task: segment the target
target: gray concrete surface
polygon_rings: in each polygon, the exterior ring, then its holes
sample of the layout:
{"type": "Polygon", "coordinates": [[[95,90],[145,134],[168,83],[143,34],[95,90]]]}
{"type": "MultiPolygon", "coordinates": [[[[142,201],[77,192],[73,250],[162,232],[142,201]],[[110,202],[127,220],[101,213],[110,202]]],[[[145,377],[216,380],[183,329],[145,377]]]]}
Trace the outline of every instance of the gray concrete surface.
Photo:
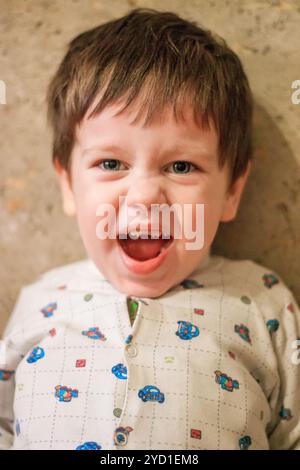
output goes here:
{"type": "Polygon", "coordinates": [[[46,126],[45,111],[45,92],[49,80],[64,52],[67,42],[75,35],[102,22],[126,13],[131,7],[144,6],[177,12],[186,18],[195,20],[223,36],[242,59],[256,99],[255,122],[255,165],[236,221],[221,226],[213,247],[214,252],[234,258],[251,258],[277,271],[293,291],[300,303],[300,151],[300,106],[291,103],[291,82],[300,78],[300,1],[179,0],[151,1],[100,0],[79,1],[63,0],[0,0],[0,80],[5,81],[7,93],[5,105],[0,105],[1,138],[0,145],[1,166],[0,181],[0,334],[10,314],[21,286],[32,281],[41,273],[53,267],[85,257],[85,251],[79,237],[76,222],[63,216],[60,196],[50,157],[50,133],[46,126]]]}

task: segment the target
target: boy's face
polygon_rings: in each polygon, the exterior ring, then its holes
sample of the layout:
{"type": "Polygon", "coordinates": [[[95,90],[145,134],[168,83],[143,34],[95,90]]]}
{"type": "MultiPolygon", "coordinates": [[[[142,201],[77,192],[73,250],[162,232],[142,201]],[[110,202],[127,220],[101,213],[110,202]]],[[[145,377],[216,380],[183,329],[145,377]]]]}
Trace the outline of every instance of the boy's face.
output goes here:
{"type": "MultiPolygon", "coordinates": [[[[173,286],[178,284],[197,268],[208,253],[218,228],[219,222],[234,219],[250,167],[244,175],[237,180],[233,188],[228,191],[229,171],[226,165],[221,171],[218,166],[217,154],[218,138],[214,128],[203,130],[194,123],[189,107],[184,110],[186,122],[176,122],[171,108],[166,108],[161,118],[161,123],[157,121],[148,128],[139,123],[134,125],[130,124],[139,108],[127,109],[119,116],[114,116],[120,105],[114,105],[106,108],[94,118],[84,118],[77,130],[77,135],[72,154],[72,185],[66,172],[57,162],[56,169],[61,186],[65,213],[69,215],[76,215],[81,236],[87,252],[90,257],[109,282],[119,291],[133,296],[154,298],[160,296],[173,286]],[[179,239],[174,239],[168,249],[168,253],[159,266],[147,273],[137,272],[135,268],[129,268],[123,258],[123,253],[118,240],[114,238],[99,239],[96,232],[97,225],[101,219],[97,210],[103,203],[110,204],[115,210],[117,219],[121,220],[124,208],[120,208],[120,196],[126,197],[127,215],[142,204],[149,209],[149,216],[147,222],[151,221],[150,212],[151,204],[184,205],[190,205],[192,218],[191,225],[196,230],[196,204],[204,204],[204,243],[202,248],[196,250],[186,249],[186,243],[194,241],[184,235],[179,239]],[[188,162],[182,165],[174,165],[175,161],[188,162]],[[107,146],[115,146],[115,149],[103,150],[107,146]]],[[[171,234],[174,234],[174,226],[171,219],[171,234]]]]}

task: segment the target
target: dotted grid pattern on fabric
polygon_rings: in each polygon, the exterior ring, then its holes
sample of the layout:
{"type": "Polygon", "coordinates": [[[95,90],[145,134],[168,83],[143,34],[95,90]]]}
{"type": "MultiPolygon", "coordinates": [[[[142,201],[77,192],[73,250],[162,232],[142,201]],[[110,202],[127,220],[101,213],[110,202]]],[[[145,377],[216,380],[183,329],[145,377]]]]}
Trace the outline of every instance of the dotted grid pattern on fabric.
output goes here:
{"type": "Polygon", "coordinates": [[[196,273],[157,299],[131,298],[114,290],[104,279],[90,276],[85,264],[81,263],[80,282],[71,268],[44,276],[42,281],[25,287],[22,291],[4,338],[7,348],[7,365],[0,372],[0,448],[27,449],[234,449],[300,448],[299,409],[298,391],[300,384],[299,367],[291,362],[291,345],[300,335],[300,312],[293,296],[277,275],[250,261],[234,261],[214,256],[204,270],[196,273]]]}

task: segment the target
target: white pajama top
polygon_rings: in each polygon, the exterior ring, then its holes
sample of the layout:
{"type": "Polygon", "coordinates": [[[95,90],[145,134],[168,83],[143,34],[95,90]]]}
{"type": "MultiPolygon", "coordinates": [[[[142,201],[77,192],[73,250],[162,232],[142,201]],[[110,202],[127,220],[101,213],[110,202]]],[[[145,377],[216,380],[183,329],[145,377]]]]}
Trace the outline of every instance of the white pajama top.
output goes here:
{"type": "Polygon", "coordinates": [[[249,450],[262,449],[300,449],[300,340],[300,312],[294,297],[277,273],[253,261],[231,259],[211,254],[198,269],[163,295],[155,299],[131,297],[116,290],[89,258],[55,268],[41,275],[36,281],[22,287],[1,341],[0,356],[0,449],[134,450],[139,449],[180,450],[223,449],[249,450]]]}

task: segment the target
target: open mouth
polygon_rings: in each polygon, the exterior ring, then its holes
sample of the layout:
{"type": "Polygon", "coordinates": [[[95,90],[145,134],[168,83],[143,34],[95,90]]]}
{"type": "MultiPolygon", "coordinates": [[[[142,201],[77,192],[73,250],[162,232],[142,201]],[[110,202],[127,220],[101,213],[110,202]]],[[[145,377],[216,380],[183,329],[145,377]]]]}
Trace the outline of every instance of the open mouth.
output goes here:
{"type": "Polygon", "coordinates": [[[126,238],[118,236],[117,240],[120,246],[127,256],[137,261],[141,262],[156,258],[162,253],[173,243],[173,238],[170,234],[167,239],[161,234],[158,236],[151,238],[151,235],[147,236],[138,236],[135,238],[131,238],[128,233],[126,238]]]}

